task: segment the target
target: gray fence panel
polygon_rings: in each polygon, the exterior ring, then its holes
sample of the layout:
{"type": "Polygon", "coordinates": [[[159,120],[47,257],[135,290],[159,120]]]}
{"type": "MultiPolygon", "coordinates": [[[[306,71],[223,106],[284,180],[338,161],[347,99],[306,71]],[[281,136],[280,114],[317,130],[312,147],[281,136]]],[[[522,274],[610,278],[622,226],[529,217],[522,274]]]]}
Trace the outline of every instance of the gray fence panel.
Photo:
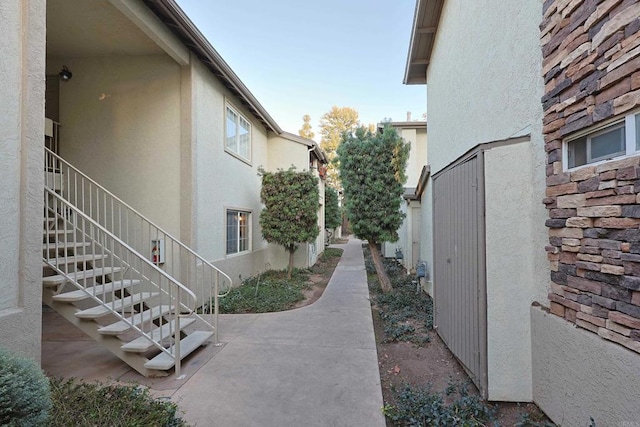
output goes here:
{"type": "Polygon", "coordinates": [[[434,177],[434,284],[435,322],[438,333],[453,353],[463,365],[482,394],[486,398],[486,297],[483,169],[482,150],[469,158],[445,170],[434,177]]]}

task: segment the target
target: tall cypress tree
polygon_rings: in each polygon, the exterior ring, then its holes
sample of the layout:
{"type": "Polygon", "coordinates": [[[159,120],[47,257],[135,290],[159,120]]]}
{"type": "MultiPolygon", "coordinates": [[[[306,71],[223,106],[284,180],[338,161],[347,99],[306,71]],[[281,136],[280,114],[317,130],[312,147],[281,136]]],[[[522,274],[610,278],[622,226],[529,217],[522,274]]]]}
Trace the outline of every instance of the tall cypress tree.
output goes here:
{"type": "Polygon", "coordinates": [[[361,126],[353,134],[345,133],[337,152],[340,165],[340,175],[345,195],[345,211],[355,235],[368,241],[374,264],[384,292],[390,291],[392,287],[389,279],[385,272],[377,244],[386,241],[394,242],[398,240],[398,230],[405,216],[400,210],[404,184],[407,178],[405,172],[409,154],[410,144],[404,141],[392,127],[386,125],[381,133],[374,133],[361,126]]]}

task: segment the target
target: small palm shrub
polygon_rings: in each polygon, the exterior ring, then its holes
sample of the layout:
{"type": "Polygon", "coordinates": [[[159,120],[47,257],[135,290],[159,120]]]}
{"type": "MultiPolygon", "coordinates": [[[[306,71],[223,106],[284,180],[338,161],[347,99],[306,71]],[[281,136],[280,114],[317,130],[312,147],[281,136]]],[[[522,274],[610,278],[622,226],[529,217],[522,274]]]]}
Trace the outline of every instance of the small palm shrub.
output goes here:
{"type": "Polygon", "coordinates": [[[51,404],[49,381],[35,361],[14,355],[0,347],[0,426],[41,426],[46,425],[51,404]]]}

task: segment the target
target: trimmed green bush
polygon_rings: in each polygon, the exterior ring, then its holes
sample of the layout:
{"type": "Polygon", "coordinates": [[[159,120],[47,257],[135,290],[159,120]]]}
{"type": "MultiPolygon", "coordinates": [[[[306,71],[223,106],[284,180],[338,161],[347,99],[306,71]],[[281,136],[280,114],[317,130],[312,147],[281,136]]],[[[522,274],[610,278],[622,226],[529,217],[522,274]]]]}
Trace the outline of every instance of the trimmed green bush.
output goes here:
{"type": "Polygon", "coordinates": [[[49,381],[40,368],[34,361],[11,354],[7,350],[0,348],[0,426],[40,426],[47,425],[48,415],[51,406],[50,389],[49,381]]]}

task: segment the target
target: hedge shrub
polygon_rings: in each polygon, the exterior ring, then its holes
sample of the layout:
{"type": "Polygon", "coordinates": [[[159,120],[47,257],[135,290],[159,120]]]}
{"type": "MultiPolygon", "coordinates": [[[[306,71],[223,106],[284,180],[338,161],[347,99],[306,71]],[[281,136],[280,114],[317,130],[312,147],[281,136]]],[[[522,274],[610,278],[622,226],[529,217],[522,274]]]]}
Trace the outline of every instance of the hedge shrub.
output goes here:
{"type": "Polygon", "coordinates": [[[47,424],[49,410],[51,406],[50,389],[49,381],[40,368],[34,361],[11,354],[7,350],[0,348],[0,426],[42,426],[47,424]]]}

